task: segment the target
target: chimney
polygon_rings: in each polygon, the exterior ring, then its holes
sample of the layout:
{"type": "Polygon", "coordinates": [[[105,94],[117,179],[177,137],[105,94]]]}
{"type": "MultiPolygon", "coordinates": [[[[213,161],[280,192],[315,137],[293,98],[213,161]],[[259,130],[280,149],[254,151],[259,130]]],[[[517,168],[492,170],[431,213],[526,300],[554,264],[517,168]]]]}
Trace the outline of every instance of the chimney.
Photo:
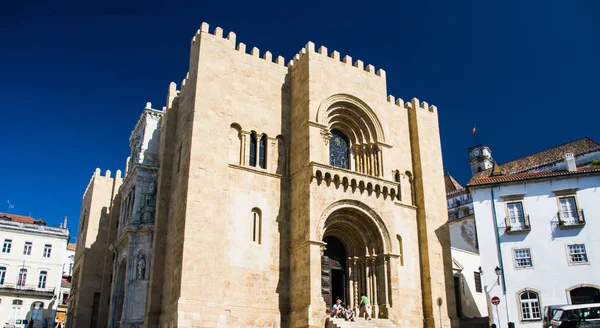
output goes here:
{"type": "Polygon", "coordinates": [[[64,216],[62,226],[62,228],[67,229],[67,216],[64,216]]]}
{"type": "Polygon", "coordinates": [[[573,153],[565,153],[565,158],[566,166],[568,171],[571,172],[577,171],[577,167],[576,166],[574,157],[573,153]]]}

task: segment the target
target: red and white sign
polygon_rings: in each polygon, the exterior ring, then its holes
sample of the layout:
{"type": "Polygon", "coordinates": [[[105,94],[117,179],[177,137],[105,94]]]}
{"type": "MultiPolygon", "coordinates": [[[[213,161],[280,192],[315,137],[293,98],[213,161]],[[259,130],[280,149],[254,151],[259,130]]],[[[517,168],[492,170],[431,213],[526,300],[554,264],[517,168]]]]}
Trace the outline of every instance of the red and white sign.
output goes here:
{"type": "Polygon", "coordinates": [[[500,303],[500,298],[496,296],[495,296],[491,298],[491,303],[494,305],[499,305],[500,303]]]}

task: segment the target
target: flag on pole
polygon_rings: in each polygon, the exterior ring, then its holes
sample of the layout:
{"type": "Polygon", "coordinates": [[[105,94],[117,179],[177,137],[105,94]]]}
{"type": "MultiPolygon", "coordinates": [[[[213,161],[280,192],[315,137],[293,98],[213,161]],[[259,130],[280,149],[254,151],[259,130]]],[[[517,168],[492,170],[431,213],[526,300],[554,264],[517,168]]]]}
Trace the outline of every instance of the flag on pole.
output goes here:
{"type": "Polygon", "coordinates": [[[472,130],[472,134],[475,134],[476,132],[476,125],[475,125],[472,130]]]}

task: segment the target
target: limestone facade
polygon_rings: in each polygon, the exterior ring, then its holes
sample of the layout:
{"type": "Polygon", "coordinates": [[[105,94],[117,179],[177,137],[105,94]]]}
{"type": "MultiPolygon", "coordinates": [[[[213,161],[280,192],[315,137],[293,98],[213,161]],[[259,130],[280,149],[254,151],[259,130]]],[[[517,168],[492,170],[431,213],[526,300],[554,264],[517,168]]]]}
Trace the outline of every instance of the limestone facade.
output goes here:
{"type": "Polygon", "coordinates": [[[117,170],[115,177],[111,177],[111,171],[107,170],[105,175],[101,175],[100,169],[96,169],[84,193],[82,203],[75,257],[72,271],[71,290],[68,300],[67,327],[102,327],[106,319],[100,313],[104,262],[108,247],[107,241],[111,227],[109,223],[114,200],[121,182],[121,171],[117,170]]]}
{"type": "Polygon", "coordinates": [[[126,172],[123,183],[119,191],[120,196],[119,213],[117,224],[116,240],[109,244],[109,248],[114,254],[110,302],[108,323],[113,327],[140,327],[143,323],[145,311],[149,277],[149,264],[151,260],[152,236],[154,229],[154,220],[157,170],[158,166],[158,153],[159,121],[164,112],[151,109],[151,104],[148,102],[130,137],[131,155],[128,159],[126,172]]]}
{"type": "Polygon", "coordinates": [[[166,105],[152,135],[158,146],[156,164],[144,174],[128,172],[112,211],[131,212],[124,203],[135,183],[136,200],[143,198],[155,176],[156,182],[154,217],[133,228],[121,221],[111,249],[115,253],[112,289],[102,291],[112,295],[108,327],[142,326],[130,308],[145,303],[144,327],[323,327],[332,301],[339,297],[356,309],[363,293],[371,300],[373,317],[386,318],[404,327],[450,327],[455,316],[452,271],[437,108],[415,98],[410,103],[387,95],[385,72],[347,56],[340,60],[340,53],[309,43],[286,65],[283,59],[253,47],[249,54],[233,32],[224,37],[221,27],[210,32],[205,22],[192,40],[189,71],[179,90],[174,82],[169,85],[166,105]],[[138,253],[148,249],[151,235],[151,252],[143,253],[146,271],[141,280],[138,253]]]}

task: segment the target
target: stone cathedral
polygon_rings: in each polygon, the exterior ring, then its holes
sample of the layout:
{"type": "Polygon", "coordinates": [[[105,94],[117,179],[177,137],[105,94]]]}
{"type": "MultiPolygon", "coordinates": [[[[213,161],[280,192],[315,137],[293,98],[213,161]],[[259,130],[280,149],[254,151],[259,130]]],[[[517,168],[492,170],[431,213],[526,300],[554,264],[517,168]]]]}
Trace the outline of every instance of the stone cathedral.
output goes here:
{"type": "Polygon", "coordinates": [[[174,82],[169,85],[165,107],[157,111],[148,103],[129,138],[131,151],[123,176],[95,173],[84,195],[80,234],[88,237],[85,249],[78,248],[68,327],[323,327],[328,324],[329,310],[337,298],[357,309],[361,294],[368,296],[372,305],[372,317],[400,327],[456,327],[455,314],[445,192],[437,108],[415,98],[410,103],[387,95],[385,71],[346,56],[309,42],[289,62],[253,47],[249,52],[232,31],[225,37],[221,28],[210,29],[204,22],[191,42],[189,71],[179,88],[174,82]]]}

